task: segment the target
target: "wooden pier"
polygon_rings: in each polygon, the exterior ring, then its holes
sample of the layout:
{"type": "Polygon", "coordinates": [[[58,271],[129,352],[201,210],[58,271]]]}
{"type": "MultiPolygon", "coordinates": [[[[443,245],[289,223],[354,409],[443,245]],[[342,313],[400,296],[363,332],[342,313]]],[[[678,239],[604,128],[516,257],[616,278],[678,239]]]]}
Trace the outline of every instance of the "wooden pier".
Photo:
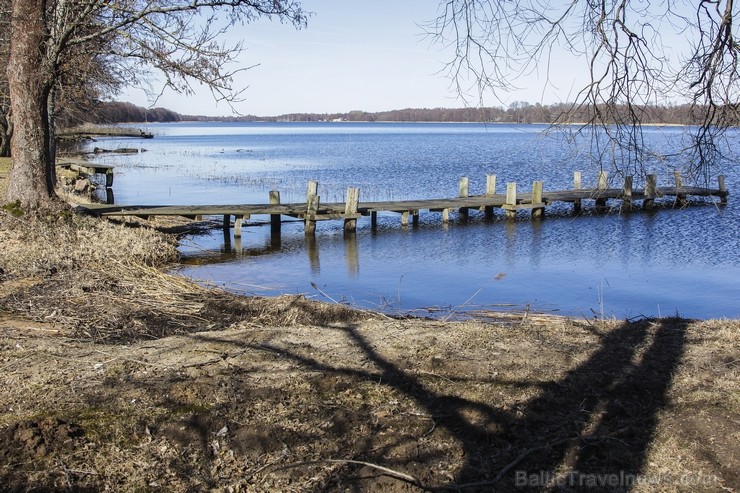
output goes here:
{"type": "Polygon", "coordinates": [[[322,203],[318,194],[318,182],[308,181],[306,202],[281,204],[279,191],[270,191],[268,204],[171,206],[109,206],[92,204],[79,207],[92,214],[106,216],[132,216],[146,218],[161,216],[180,216],[197,219],[207,216],[223,217],[223,226],[226,233],[232,226],[233,216],[234,237],[242,237],[242,227],[255,216],[269,215],[272,232],[279,234],[283,215],[304,220],[306,234],[314,235],[317,221],[342,220],[345,232],[355,232],[358,218],[369,215],[373,229],[377,226],[377,213],[382,212],[394,212],[400,215],[402,225],[418,224],[420,211],[440,213],[442,223],[451,221],[451,212],[457,211],[459,217],[464,220],[472,209],[480,211],[492,218],[496,209],[503,209],[505,218],[514,219],[519,211],[529,211],[533,219],[543,218],[547,207],[557,203],[570,203],[575,213],[579,212],[586,201],[592,202],[597,211],[606,209],[607,200],[619,200],[621,210],[628,211],[639,209],[649,210],[655,207],[654,200],[665,197],[674,197],[676,205],[682,207],[688,204],[688,196],[718,197],[721,204],[726,204],[728,195],[723,176],[719,176],[717,189],[684,186],[679,172],[674,173],[672,187],[658,187],[657,175],[647,175],[645,189],[634,189],[632,177],[625,177],[622,188],[608,188],[607,172],[600,172],[595,188],[581,188],[581,172],[575,172],[572,190],[545,191],[542,181],[534,181],[531,192],[519,194],[516,183],[507,183],[505,193],[497,193],[496,175],[487,175],[485,194],[473,196],[469,195],[469,181],[467,177],[460,178],[458,197],[442,199],[360,202],[360,189],[348,188],[345,202],[322,203]]]}
{"type": "Polygon", "coordinates": [[[57,162],[56,166],[61,169],[72,171],[86,178],[91,178],[98,174],[105,176],[105,187],[108,188],[112,187],[113,183],[113,172],[114,166],[108,165],[97,164],[87,161],[62,159],[57,162]]]}

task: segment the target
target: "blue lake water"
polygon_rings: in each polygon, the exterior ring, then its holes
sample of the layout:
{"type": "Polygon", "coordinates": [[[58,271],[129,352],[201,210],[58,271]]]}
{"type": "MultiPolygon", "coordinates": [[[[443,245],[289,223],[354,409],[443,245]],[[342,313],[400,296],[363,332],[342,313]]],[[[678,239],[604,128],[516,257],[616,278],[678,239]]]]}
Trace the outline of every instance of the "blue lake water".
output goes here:
{"type": "MultiPolygon", "coordinates": [[[[740,205],[732,194],[726,206],[703,200],[687,208],[676,208],[667,200],[654,212],[594,214],[586,203],[581,215],[574,216],[568,206],[550,210],[544,221],[531,221],[522,212],[516,221],[505,221],[500,210],[492,221],[472,211],[469,220],[442,225],[441,214],[422,212],[419,226],[402,227],[397,213],[380,214],[378,230],[372,231],[369,218],[360,218],[357,234],[345,239],[338,221],[320,222],[314,241],[305,239],[302,223],[285,217],[281,238],[271,237],[269,227],[249,226],[241,239],[225,238],[221,230],[184,240],[180,249],[185,259],[179,273],[241,293],[264,295],[293,293],[391,312],[445,317],[474,310],[530,310],[576,316],[613,316],[621,318],[676,315],[699,318],[740,317],[740,205]]],[[[585,188],[594,184],[598,170],[557,135],[547,135],[545,126],[527,125],[364,123],[314,123],[240,124],[180,123],[147,126],[156,136],[153,140],[101,139],[89,147],[142,147],[148,151],[134,155],[100,155],[95,159],[116,165],[114,191],[116,204],[230,204],[267,202],[269,190],[280,190],[282,202],[303,202],[307,180],[318,180],[321,202],[342,201],[347,187],[360,187],[360,201],[445,197],[456,196],[460,176],[469,176],[471,194],[483,194],[486,174],[497,174],[500,193],[509,181],[517,182],[521,191],[531,190],[532,180],[544,180],[545,190],[572,188],[573,171],[582,171],[585,188]]],[[[679,127],[646,128],[646,137],[662,144],[668,152],[685,131],[679,127]]],[[[653,163],[661,185],[672,186],[672,171],[682,164],[667,159],[653,163]]],[[[723,170],[730,193],[740,190],[740,173],[736,167],[723,170]]]]}

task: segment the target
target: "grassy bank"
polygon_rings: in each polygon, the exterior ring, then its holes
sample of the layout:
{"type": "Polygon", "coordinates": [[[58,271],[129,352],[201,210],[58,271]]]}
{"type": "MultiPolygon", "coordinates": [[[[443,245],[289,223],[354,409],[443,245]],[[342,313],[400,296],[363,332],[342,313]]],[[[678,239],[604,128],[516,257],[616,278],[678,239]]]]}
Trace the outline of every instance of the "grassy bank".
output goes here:
{"type": "Polygon", "coordinates": [[[740,488],[740,366],[740,320],[645,319],[631,322],[552,318],[509,320],[507,324],[396,319],[291,295],[272,299],[240,297],[163,273],[162,269],[177,260],[176,238],[153,229],[81,217],[69,212],[32,220],[0,212],[0,483],[8,490],[239,491],[507,491],[523,485],[524,489],[639,491],[735,491],[740,488]]]}

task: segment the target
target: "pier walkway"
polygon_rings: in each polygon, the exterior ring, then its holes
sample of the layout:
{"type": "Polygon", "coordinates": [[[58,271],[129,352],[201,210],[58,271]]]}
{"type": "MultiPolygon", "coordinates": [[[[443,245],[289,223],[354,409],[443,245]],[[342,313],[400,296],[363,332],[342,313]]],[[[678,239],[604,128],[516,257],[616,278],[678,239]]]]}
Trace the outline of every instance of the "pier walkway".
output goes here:
{"type": "Polygon", "coordinates": [[[506,183],[506,193],[496,193],[496,175],[486,176],[486,191],[484,195],[469,196],[469,178],[460,178],[458,196],[453,198],[414,200],[360,202],[360,189],[348,188],[345,202],[320,203],[317,181],[308,181],[306,202],[281,204],[279,191],[270,191],[268,204],[217,205],[166,205],[154,206],[136,205],[120,206],[96,204],[81,205],[81,209],[93,215],[126,217],[131,216],[146,218],[161,216],[181,216],[197,220],[205,216],[223,216],[224,231],[231,229],[233,216],[234,237],[240,237],[243,226],[255,216],[270,215],[273,232],[279,233],[282,215],[304,220],[306,234],[314,234],[317,220],[343,220],[345,233],[355,231],[358,218],[369,215],[373,229],[377,224],[377,213],[382,212],[394,212],[400,214],[402,225],[418,224],[420,211],[440,213],[442,222],[449,222],[451,211],[457,211],[460,217],[465,218],[470,210],[479,210],[492,217],[495,209],[503,209],[507,219],[514,219],[520,210],[530,211],[532,218],[543,218],[547,207],[558,202],[571,204],[575,212],[580,211],[584,201],[592,201],[596,210],[605,209],[607,200],[621,200],[621,210],[630,211],[640,208],[646,210],[653,208],[655,199],[673,196],[678,207],[688,205],[688,196],[717,197],[722,205],[727,202],[728,193],[723,176],[719,176],[717,189],[684,186],[679,172],[674,173],[672,187],[657,187],[657,175],[647,175],[645,189],[634,189],[632,177],[626,177],[622,188],[608,188],[607,172],[600,172],[596,188],[581,188],[581,172],[575,172],[572,190],[544,191],[542,181],[534,181],[531,192],[518,194],[516,182],[506,183]]]}

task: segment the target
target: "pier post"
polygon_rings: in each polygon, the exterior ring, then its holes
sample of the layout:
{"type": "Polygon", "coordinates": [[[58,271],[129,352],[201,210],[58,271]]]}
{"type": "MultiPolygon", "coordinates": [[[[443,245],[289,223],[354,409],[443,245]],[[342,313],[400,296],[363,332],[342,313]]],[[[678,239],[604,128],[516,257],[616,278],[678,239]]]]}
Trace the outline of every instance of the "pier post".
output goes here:
{"type": "Polygon", "coordinates": [[[408,226],[408,220],[410,211],[403,211],[401,217],[401,225],[405,227],[408,226]]]}
{"type": "Polygon", "coordinates": [[[506,219],[514,219],[516,216],[516,205],[517,201],[516,194],[516,182],[508,182],[507,185],[506,199],[506,203],[504,207],[506,210],[506,219]]]}
{"type": "MultiPolygon", "coordinates": [[[[532,198],[532,204],[534,205],[543,204],[543,181],[533,181],[532,198]]],[[[540,219],[544,218],[545,212],[545,207],[533,207],[531,214],[533,219],[540,219]]]]}
{"type": "Polygon", "coordinates": [[[318,182],[312,180],[307,183],[307,211],[305,221],[305,233],[311,235],[315,234],[316,224],[316,217],[319,207],[318,182]]]}
{"type": "Polygon", "coordinates": [[[721,204],[727,204],[727,198],[728,194],[725,182],[725,176],[723,175],[719,175],[718,178],[718,184],[719,190],[721,194],[720,198],[721,204]]]}
{"type": "MultiPolygon", "coordinates": [[[[604,171],[600,171],[598,175],[597,188],[598,191],[603,191],[607,190],[608,186],[608,172],[604,171]]],[[[607,199],[599,196],[597,192],[596,205],[597,212],[603,212],[606,207],[606,203],[607,199]]]]}
{"type": "MultiPolygon", "coordinates": [[[[464,198],[469,197],[469,177],[461,177],[459,183],[459,197],[464,198]]],[[[459,212],[461,219],[467,219],[468,215],[468,207],[460,207],[459,212]]]]}
{"type": "Polygon", "coordinates": [[[344,228],[344,232],[347,233],[356,231],[357,218],[356,218],[359,200],[359,188],[348,188],[346,194],[344,228]]]}
{"type": "Polygon", "coordinates": [[[371,211],[371,228],[372,230],[376,230],[377,228],[377,211],[371,211]]]}
{"type": "Polygon", "coordinates": [[[600,171],[598,176],[598,180],[597,187],[600,190],[606,190],[608,187],[608,172],[606,171],[600,171]]]}
{"type": "Polygon", "coordinates": [[[681,171],[674,171],[674,177],[676,192],[676,200],[679,206],[685,206],[689,203],[686,198],[686,194],[680,193],[683,186],[682,180],[681,171]]]}
{"type": "Polygon", "coordinates": [[[240,218],[236,218],[234,224],[234,238],[241,238],[242,236],[242,230],[243,222],[249,220],[250,216],[251,215],[245,214],[247,215],[244,215],[240,218]]]}
{"type": "MultiPolygon", "coordinates": [[[[582,186],[582,173],[579,171],[574,171],[574,175],[573,182],[574,191],[581,190],[582,186]]],[[[574,213],[579,213],[581,210],[581,199],[577,199],[573,201],[574,213]]]]}
{"type": "Polygon", "coordinates": [[[657,175],[653,174],[647,174],[646,177],[646,184],[644,194],[645,198],[643,202],[643,210],[650,210],[654,208],[654,200],[657,194],[657,175]]]}
{"type": "Polygon", "coordinates": [[[496,175],[487,175],[486,180],[486,188],[485,195],[487,196],[491,196],[495,195],[496,191],[496,183],[497,179],[496,175]]]}
{"type": "Polygon", "coordinates": [[[450,209],[448,208],[446,208],[442,210],[442,220],[443,224],[448,224],[449,222],[449,217],[450,209]]]}
{"type": "MultiPolygon", "coordinates": [[[[270,214],[271,226],[271,232],[274,233],[276,232],[279,233],[281,228],[281,214],[270,214]]],[[[269,202],[271,206],[278,205],[280,204],[280,192],[276,190],[269,191],[269,202]]]]}
{"type": "Polygon", "coordinates": [[[632,211],[632,194],[633,180],[633,176],[625,176],[622,194],[622,201],[623,199],[622,208],[623,211],[632,211]]]}
{"type": "MultiPolygon", "coordinates": [[[[496,183],[497,179],[496,175],[486,175],[486,188],[485,195],[490,198],[496,194],[496,183]]],[[[485,206],[484,208],[485,218],[492,218],[494,214],[493,206],[485,206]]]]}
{"type": "Polygon", "coordinates": [[[231,240],[230,221],[231,215],[223,215],[223,229],[224,251],[226,253],[231,253],[231,240]]]}

